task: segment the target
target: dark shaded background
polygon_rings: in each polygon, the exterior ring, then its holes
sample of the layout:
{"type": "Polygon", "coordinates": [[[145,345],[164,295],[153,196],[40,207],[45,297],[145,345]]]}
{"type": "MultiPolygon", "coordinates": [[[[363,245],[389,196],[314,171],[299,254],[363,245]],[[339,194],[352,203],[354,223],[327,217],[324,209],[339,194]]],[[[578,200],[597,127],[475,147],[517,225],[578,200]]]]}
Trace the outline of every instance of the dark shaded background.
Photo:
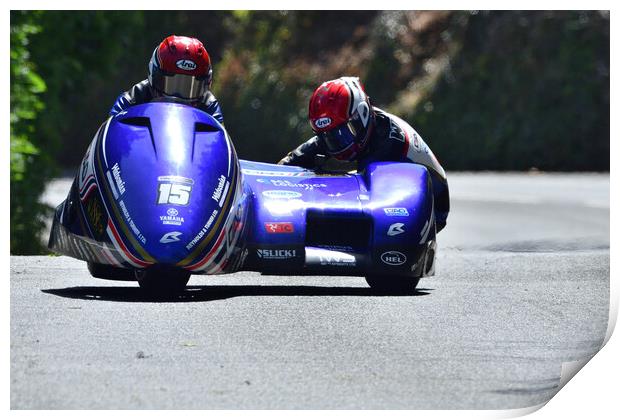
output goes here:
{"type": "Polygon", "coordinates": [[[420,132],[447,170],[482,170],[609,171],[609,12],[592,11],[477,12],[461,11],[306,11],[300,12],[258,11],[11,11],[11,253],[33,253],[42,251],[32,237],[41,229],[43,217],[49,211],[37,201],[47,179],[77,166],[98,125],[104,120],[117,95],[146,77],[147,64],[154,47],[168,34],[195,36],[204,42],[214,62],[214,92],[221,102],[227,126],[241,158],[272,162],[312,135],[307,119],[307,101],[312,91],[323,81],[345,75],[360,75],[374,104],[404,117],[420,132]]]}

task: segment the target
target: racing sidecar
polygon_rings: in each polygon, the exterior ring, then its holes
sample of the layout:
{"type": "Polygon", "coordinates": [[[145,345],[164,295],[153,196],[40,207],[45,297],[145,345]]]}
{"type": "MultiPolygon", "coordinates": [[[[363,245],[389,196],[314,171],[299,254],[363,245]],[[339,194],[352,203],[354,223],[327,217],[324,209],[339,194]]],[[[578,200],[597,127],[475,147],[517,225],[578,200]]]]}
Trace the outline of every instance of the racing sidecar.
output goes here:
{"type": "Polygon", "coordinates": [[[107,120],[96,133],[80,166],[66,200],[57,207],[48,246],[52,251],[86,261],[91,274],[99,278],[137,281],[146,290],[166,293],[184,288],[191,274],[219,274],[245,270],[276,274],[314,274],[364,276],[371,287],[386,290],[415,289],[419,278],[434,275],[436,229],[430,175],[424,166],[408,163],[381,162],[371,164],[359,173],[320,173],[302,168],[240,160],[225,129],[207,113],[181,104],[156,102],[135,106],[107,120]]]}

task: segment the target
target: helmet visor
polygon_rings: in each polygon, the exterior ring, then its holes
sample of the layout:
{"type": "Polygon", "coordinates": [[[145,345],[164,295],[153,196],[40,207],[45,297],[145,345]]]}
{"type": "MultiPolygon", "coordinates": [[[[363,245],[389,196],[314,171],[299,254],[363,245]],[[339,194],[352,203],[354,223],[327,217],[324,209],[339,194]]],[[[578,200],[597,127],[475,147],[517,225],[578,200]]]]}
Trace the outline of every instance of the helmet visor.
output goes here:
{"type": "Polygon", "coordinates": [[[208,88],[208,78],[197,78],[194,76],[182,74],[175,74],[169,75],[161,73],[154,77],[153,84],[155,88],[165,95],[177,97],[185,99],[199,99],[205,94],[208,88]]]}
{"type": "Polygon", "coordinates": [[[343,151],[355,143],[357,143],[363,128],[353,119],[348,122],[340,125],[330,130],[323,132],[317,134],[325,143],[330,154],[337,154],[343,151]]]}

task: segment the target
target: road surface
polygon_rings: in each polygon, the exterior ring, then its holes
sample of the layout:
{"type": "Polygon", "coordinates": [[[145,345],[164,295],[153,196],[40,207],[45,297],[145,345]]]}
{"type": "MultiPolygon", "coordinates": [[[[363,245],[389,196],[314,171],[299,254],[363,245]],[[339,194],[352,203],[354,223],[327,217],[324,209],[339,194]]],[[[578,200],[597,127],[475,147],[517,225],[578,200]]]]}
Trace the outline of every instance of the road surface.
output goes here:
{"type": "MultiPolygon", "coordinates": [[[[246,272],[222,276],[192,276],[187,291],[171,302],[145,301],[134,283],[108,281],[91,278],[83,262],[64,257],[11,256],[11,409],[264,409],[503,409],[527,407],[545,402],[557,392],[563,362],[587,358],[599,350],[606,332],[609,308],[609,175],[485,174],[450,174],[452,208],[446,230],[440,233],[436,277],[422,279],[414,296],[382,296],[372,292],[361,277],[275,277],[246,272]]],[[[43,198],[57,205],[69,189],[66,179],[53,182],[43,198]]]]}

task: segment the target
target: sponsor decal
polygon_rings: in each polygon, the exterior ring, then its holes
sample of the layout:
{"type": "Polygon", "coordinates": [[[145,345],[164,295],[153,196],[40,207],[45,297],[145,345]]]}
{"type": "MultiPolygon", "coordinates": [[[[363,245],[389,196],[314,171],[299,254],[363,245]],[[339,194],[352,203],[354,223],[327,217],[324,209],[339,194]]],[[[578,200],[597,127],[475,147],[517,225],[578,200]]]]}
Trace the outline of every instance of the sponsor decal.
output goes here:
{"type": "Polygon", "coordinates": [[[209,231],[209,229],[215,220],[216,217],[219,211],[216,209],[215,211],[214,209],[211,215],[203,227],[200,231],[186,246],[186,250],[191,250],[196,244],[200,242],[201,238],[209,231]]]}
{"type": "Polygon", "coordinates": [[[167,243],[176,242],[180,241],[180,240],[179,236],[183,233],[176,231],[173,232],[169,232],[163,235],[159,242],[162,243],[167,243]]]}
{"type": "Polygon", "coordinates": [[[265,230],[269,233],[275,234],[282,233],[294,233],[294,226],[292,222],[264,222],[265,230]]]}
{"type": "Polygon", "coordinates": [[[119,194],[119,196],[123,194],[125,191],[125,184],[122,179],[121,175],[121,171],[119,166],[116,162],[112,167],[112,172],[119,194]]]}
{"type": "Polygon", "coordinates": [[[160,176],[157,178],[159,182],[163,182],[178,183],[193,185],[195,183],[192,179],[181,176],[175,175],[169,175],[167,176],[160,176]]]}
{"type": "Polygon", "coordinates": [[[291,207],[290,203],[294,204],[293,200],[286,201],[278,200],[264,200],[263,205],[268,211],[272,216],[285,217],[292,216],[292,210],[297,207],[291,207]]]}
{"type": "Polygon", "coordinates": [[[395,236],[405,232],[403,228],[404,224],[402,223],[395,223],[391,225],[390,225],[388,229],[387,235],[390,236],[395,236]]]}
{"type": "Polygon", "coordinates": [[[178,68],[187,71],[191,71],[196,69],[197,67],[196,63],[191,60],[185,59],[181,59],[176,62],[177,69],[178,68]]]}
{"type": "Polygon", "coordinates": [[[398,266],[404,264],[407,260],[406,256],[402,253],[397,251],[387,251],[382,254],[381,257],[382,262],[388,265],[394,266],[398,266]]]}
{"type": "Polygon", "coordinates": [[[357,263],[355,255],[349,254],[350,253],[335,250],[331,249],[315,248],[306,248],[306,264],[309,265],[331,266],[340,267],[355,267],[357,263]]]}
{"type": "Polygon", "coordinates": [[[420,141],[418,136],[417,133],[413,132],[413,145],[415,149],[419,151],[420,149],[420,141]]]}
{"type": "Polygon", "coordinates": [[[399,127],[396,123],[392,123],[390,127],[389,139],[393,139],[401,142],[405,142],[406,137],[404,132],[401,127],[399,127]]]}
{"type": "Polygon", "coordinates": [[[355,249],[351,246],[347,245],[325,245],[321,244],[320,247],[327,250],[334,251],[349,252],[353,252],[354,250],[355,249]]]}
{"type": "Polygon", "coordinates": [[[165,225],[175,225],[179,226],[183,224],[184,222],[184,217],[178,216],[178,212],[179,211],[174,208],[169,208],[166,215],[164,215],[160,216],[160,221],[165,225]]]}
{"type": "Polygon", "coordinates": [[[265,170],[242,169],[242,173],[246,175],[254,176],[277,177],[296,177],[311,176],[315,176],[315,173],[310,171],[290,172],[273,171],[265,170]]]}
{"type": "Polygon", "coordinates": [[[315,126],[318,128],[324,128],[330,125],[332,121],[331,118],[327,117],[323,117],[316,120],[315,121],[315,126]]]}
{"type": "Polygon", "coordinates": [[[184,206],[188,205],[192,188],[194,183],[192,179],[187,178],[180,176],[158,176],[158,193],[157,204],[168,204],[184,206]]]}
{"type": "Polygon", "coordinates": [[[224,175],[220,175],[219,179],[218,180],[218,184],[212,195],[212,199],[218,203],[220,199],[224,190],[224,187],[226,182],[226,178],[224,175]]]}
{"type": "Polygon", "coordinates": [[[296,250],[267,249],[257,249],[257,256],[262,259],[280,260],[284,259],[288,259],[296,257],[296,250]]]}
{"type": "Polygon", "coordinates": [[[265,197],[274,198],[283,198],[281,199],[298,198],[302,196],[302,194],[300,193],[295,191],[279,190],[266,190],[268,191],[263,191],[262,193],[265,197]]]}
{"type": "Polygon", "coordinates": [[[137,227],[134,222],[130,215],[126,206],[123,200],[119,200],[119,205],[126,220],[131,229],[139,241],[143,243],[144,244],[146,243],[146,239],[144,236],[137,227]]]}
{"type": "Polygon", "coordinates": [[[302,188],[305,190],[312,190],[315,188],[323,188],[328,186],[322,183],[308,183],[304,182],[296,183],[286,180],[270,180],[271,184],[275,186],[279,186],[291,188],[302,188]]]}
{"type": "Polygon", "coordinates": [[[384,208],[385,215],[388,216],[392,217],[397,216],[409,216],[409,212],[406,208],[398,207],[394,207],[390,208],[384,208]]]}
{"type": "Polygon", "coordinates": [[[85,203],[86,212],[90,226],[93,231],[95,239],[101,239],[106,229],[107,223],[107,215],[104,211],[101,203],[97,195],[92,195],[89,200],[85,203]]]}
{"type": "Polygon", "coordinates": [[[354,256],[350,255],[340,252],[332,252],[329,254],[323,255],[319,255],[320,263],[321,266],[327,266],[350,267],[354,267],[356,264],[356,260],[354,256]]]}

